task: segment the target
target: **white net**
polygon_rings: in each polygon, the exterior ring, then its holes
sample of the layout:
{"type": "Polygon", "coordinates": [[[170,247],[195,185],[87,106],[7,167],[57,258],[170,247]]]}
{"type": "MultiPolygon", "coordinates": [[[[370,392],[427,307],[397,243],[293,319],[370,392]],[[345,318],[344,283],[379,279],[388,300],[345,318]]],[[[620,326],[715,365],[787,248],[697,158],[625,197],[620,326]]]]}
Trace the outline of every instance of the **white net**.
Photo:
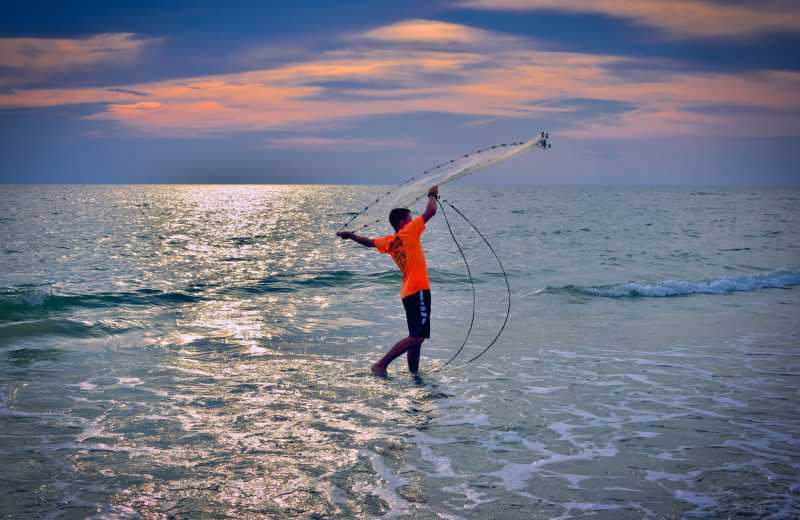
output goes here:
{"type": "Polygon", "coordinates": [[[393,208],[407,207],[426,194],[431,186],[444,184],[520,155],[534,149],[544,149],[548,147],[547,141],[548,133],[542,133],[537,137],[525,142],[498,145],[443,163],[412,178],[383,195],[343,225],[340,231],[345,229],[356,231],[387,220],[390,212],[393,208]]]}

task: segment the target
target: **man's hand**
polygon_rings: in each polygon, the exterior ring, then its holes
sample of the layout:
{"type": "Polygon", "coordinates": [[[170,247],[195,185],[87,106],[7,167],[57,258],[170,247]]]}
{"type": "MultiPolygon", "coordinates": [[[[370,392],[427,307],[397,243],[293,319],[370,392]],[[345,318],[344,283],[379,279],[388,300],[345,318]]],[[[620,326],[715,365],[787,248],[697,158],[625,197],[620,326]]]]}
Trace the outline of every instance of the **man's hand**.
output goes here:
{"type": "Polygon", "coordinates": [[[341,237],[343,240],[348,239],[352,239],[354,234],[348,231],[341,231],[337,233],[337,236],[341,237]]]}
{"type": "Polygon", "coordinates": [[[438,186],[433,186],[428,190],[429,195],[432,194],[436,195],[437,199],[438,197],[438,186]]]}

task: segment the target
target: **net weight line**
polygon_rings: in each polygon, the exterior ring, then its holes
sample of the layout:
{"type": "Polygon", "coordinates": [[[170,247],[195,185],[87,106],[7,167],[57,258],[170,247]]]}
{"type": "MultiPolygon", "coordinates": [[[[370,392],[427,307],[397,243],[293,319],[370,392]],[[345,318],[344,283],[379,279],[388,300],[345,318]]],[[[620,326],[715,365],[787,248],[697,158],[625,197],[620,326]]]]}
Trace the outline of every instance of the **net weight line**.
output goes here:
{"type": "Polygon", "coordinates": [[[503,274],[507,290],[507,308],[505,317],[502,326],[494,338],[481,352],[464,363],[465,365],[474,361],[479,358],[491,348],[497,341],[501,335],[509,319],[511,307],[511,292],[507,274],[496,252],[489,242],[476,226],[460,211],[454,206],[446,200],[437,199],[451,236],[463,259],[466,266],[469,277],[472,290],[473,300],[472,316],[467,334],[461,346],[451,358],[443,365],[433,370],[435,372],[443,369],[449,365],[461,352],[468,341],[474,324],[476,304],[476,295],[474,283],[469,265],[465,255],[451,227],[442,203],[442,201],[452,208],[458,214],[474,229],[487,245],[493,254],[503,274]]]}

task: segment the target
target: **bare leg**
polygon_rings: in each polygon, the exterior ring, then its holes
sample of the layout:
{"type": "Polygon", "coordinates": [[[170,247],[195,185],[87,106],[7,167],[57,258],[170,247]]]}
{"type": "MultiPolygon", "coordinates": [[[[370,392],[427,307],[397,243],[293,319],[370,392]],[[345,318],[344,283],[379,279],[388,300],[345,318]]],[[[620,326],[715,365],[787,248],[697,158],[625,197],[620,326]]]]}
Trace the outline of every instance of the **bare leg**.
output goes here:
{"type": "Polygon", "coordinates": [[[371,368],[371,370],[374,374],[385,377],[387,373],[386,369],[390,362],[414,347],[418,350],[424,339],[420,337],[406,337],[396,343],[383,358],[376,363],[371,368]]]}
{"type": "Polygon", "coordinates": [[[421,343],[410,348],[407,352],[407,358],[409,371],[413,373],[417,372],[419,368],[420,357],[421,351],[421,343]]]}

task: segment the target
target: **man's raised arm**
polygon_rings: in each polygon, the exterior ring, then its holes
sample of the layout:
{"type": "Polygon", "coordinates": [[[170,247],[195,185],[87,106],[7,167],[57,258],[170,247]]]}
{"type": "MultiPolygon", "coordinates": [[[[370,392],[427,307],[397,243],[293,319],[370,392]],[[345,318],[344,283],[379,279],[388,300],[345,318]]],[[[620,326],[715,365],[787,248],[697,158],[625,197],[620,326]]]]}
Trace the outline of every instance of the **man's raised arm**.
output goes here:
{"type": "Polygon", "coordinates": [[[432,186],[429,191],[428,196],[428,200],[427,205],[425,210],[422,214],[423,221],[426,223],[436,214],[437,210],[438,186],[432,186]]]}

